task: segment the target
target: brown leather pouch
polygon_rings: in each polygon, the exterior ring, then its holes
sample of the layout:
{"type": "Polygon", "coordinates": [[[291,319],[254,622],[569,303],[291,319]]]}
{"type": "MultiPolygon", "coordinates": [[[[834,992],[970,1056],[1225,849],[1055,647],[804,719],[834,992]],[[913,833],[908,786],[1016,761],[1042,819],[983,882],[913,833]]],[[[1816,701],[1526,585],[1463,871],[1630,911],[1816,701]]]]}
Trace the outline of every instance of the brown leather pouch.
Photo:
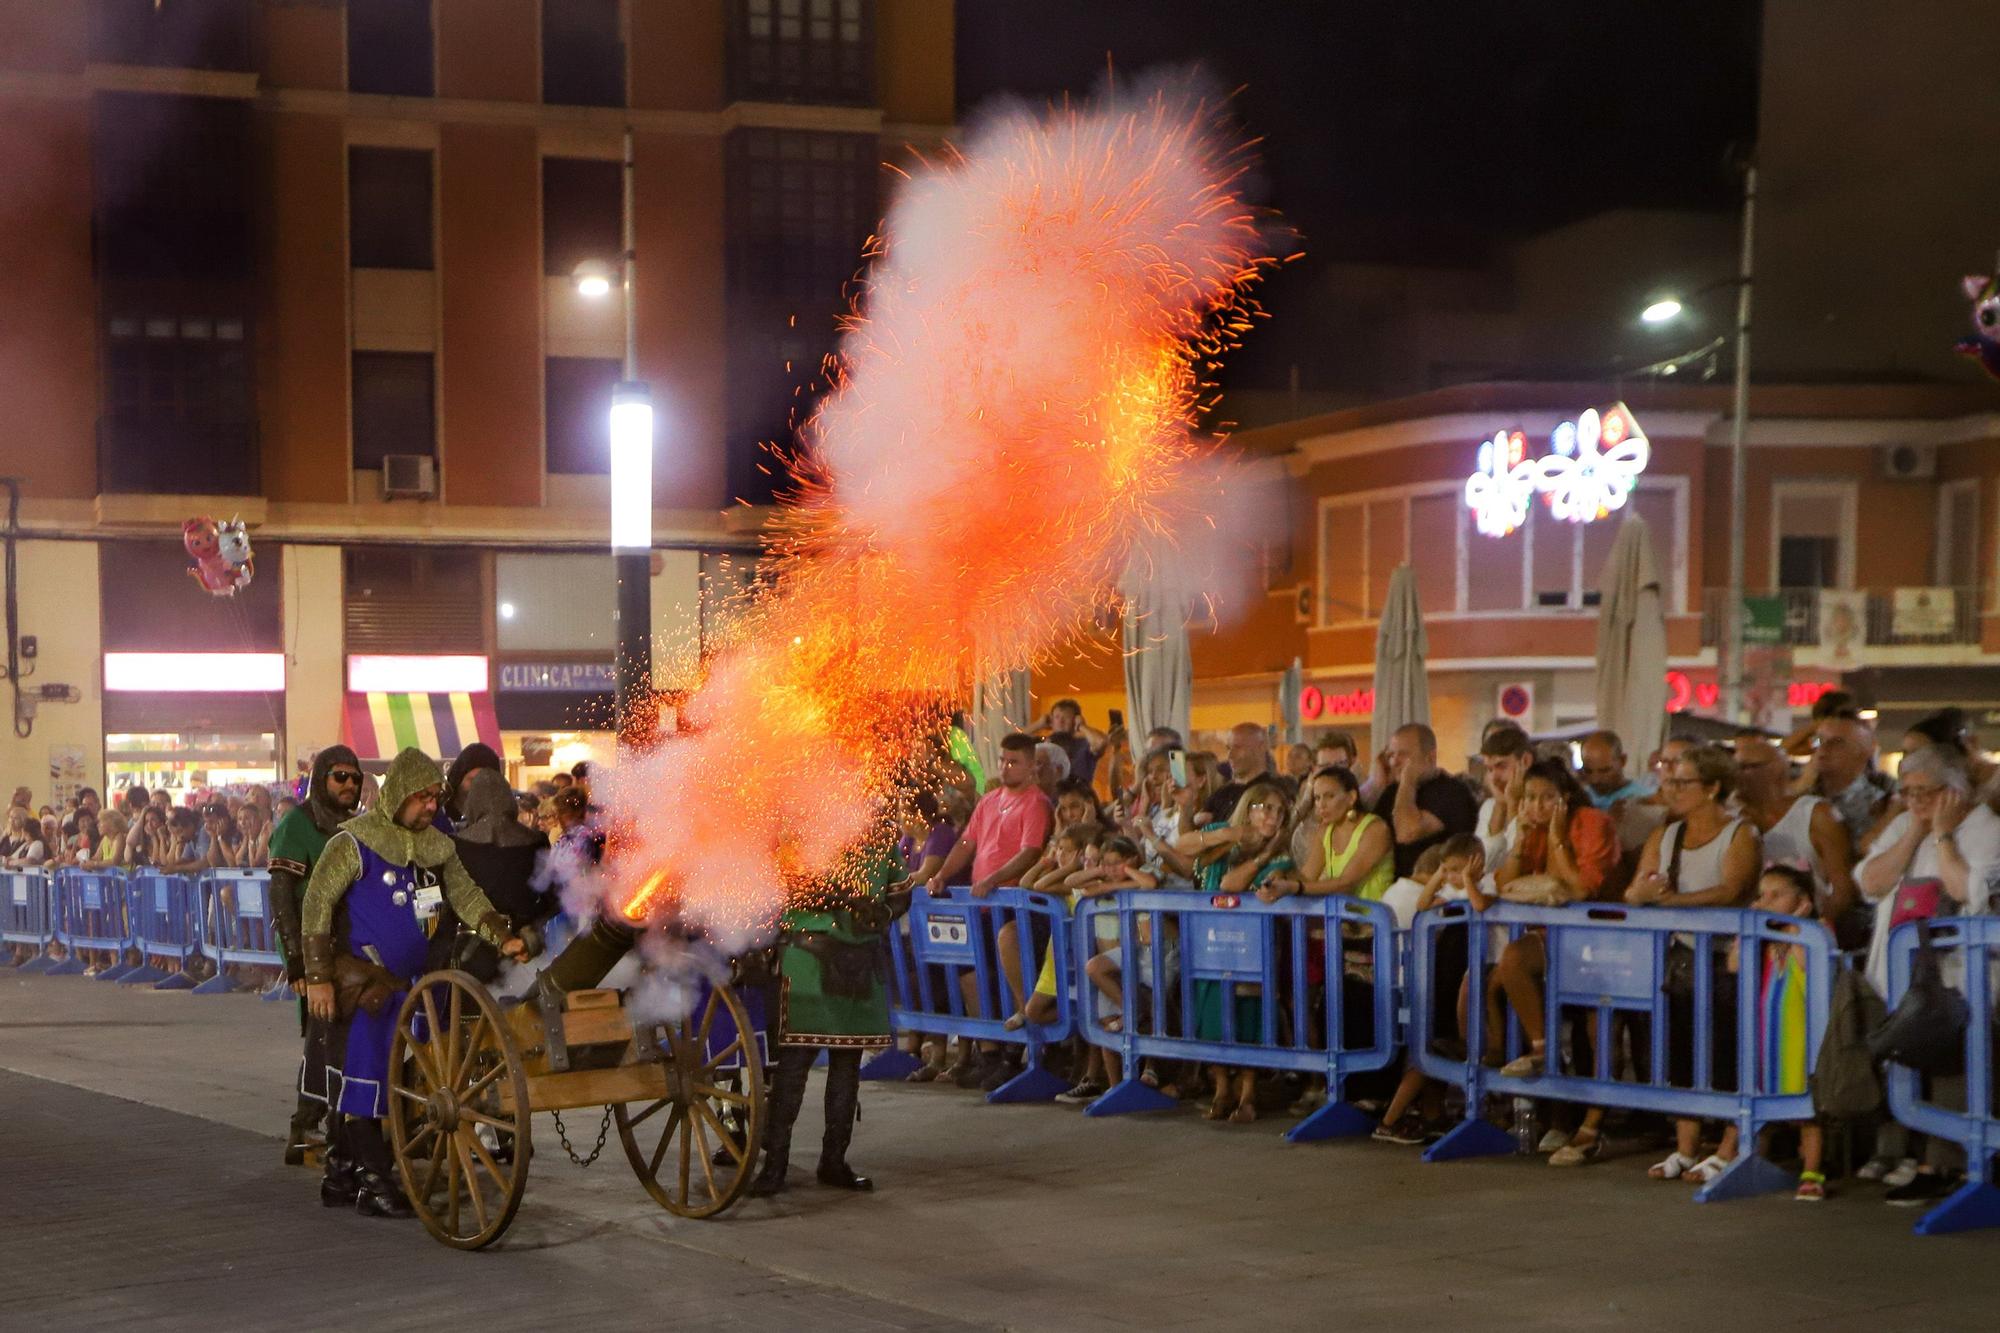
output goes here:
{"type": "Polygon", "coordinates": [[[379,1015],[395,992],[406,988],[406,983],[378,964],[353,954],[337,954],[334,963],[334,978],[337,1018],[342,1021],[350,1019],[358,1008],[373,1017],[379,1015]]]}

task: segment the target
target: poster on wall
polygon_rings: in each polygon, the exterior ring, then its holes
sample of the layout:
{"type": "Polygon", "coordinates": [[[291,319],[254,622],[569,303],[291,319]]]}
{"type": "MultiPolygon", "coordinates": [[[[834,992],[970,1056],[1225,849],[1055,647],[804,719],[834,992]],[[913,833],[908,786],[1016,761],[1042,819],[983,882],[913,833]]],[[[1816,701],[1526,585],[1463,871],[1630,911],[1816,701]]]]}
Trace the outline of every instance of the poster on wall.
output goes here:
{"type": "Polygon", "coordinates": [[[1781,735],[1791,729],[1790,687],[1793,669],[1792,650],[1786,644],[1746,643],[1743,654],[1743,709],[1749,725],[1781,735]]]}
{"type": "Polygon", "coordinates": [[[1822,590],[1819,594],[1818,621],[1818,640],[1827,664],[1840,669],[1857,663],[1866,639],[1867,613],[1867,593],[1838,590],[1822,590]]]}
{"type": "Polygon", "coordinates": [[[1899,639],[1926,638],[1950,638],[1956,625],[1956,594],[1954,588],[1899,588],[1894,590],[1892,606],[1892,634],[1899,639]]]}
{"type": "Polygon", "coordinates": [[[79,746],[53,743],[49,749],[50,803],[59,810],[76,798],[87,782],[85,750],[79,746]]]}

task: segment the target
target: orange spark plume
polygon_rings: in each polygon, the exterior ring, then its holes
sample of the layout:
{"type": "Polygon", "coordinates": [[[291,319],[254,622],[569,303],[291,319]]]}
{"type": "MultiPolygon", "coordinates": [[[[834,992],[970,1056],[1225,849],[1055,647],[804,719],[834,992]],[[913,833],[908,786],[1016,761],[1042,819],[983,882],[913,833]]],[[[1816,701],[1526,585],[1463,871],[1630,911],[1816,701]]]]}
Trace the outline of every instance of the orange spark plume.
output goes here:
{"type": "Polygon", "coordinates": [[[801,432],[800,492],[773,523],[770,570],[740,624],[740,641],[716,658],[686,712],[692,728],[617,775],[612,798],[621,816],[609,900],[628,920],[649,921],[668,907],[722,929],[754,929],[805,886],[823,882],[882,815],[882,799],[922,761],[971,678],[1035,663],[1093,622],[1138,542],[1154,548],[1204,519],[1216,479],[1192,433],[1207,368],[1249,325],[1248,287],[1268,262],[1268,231],[1241,195],[1248,150],[1229,138],[1217,106],[1186,87],[1045,114],[1007,113],[974,135],[966,148],[912,171],[887,220],[829,373],[830,390],[801,432]]]}

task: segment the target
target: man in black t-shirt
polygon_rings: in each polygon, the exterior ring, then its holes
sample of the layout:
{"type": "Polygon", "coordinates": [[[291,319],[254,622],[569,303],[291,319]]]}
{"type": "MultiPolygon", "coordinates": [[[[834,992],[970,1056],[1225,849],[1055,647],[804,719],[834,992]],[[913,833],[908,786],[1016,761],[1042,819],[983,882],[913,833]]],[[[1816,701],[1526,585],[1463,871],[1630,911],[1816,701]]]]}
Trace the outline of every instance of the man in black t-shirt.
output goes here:
{"type": "Polygon", "coordinates": [[[1478,809],[1470,790],[1457,778],[1438,769],[1436,737],[1430,726],[1412,723],[1397,730],[1377,759],[1378,775],[1387,783],[1373,811],[1389,825],[1394,839],[1394,863],[1397,876],[1410,876],[1422,852],[1454,835],[1475,831],[1478,809]]]}
{"type": "Polygon", "coordinates": [[[1289,796],[1295,792],[1295,785],[1271,769],[1268,736],[1263,725],[1247,722],[1235,726],[1231,733],[1228,756],[1232,780],[1216,791],[1204,805],[1205,823],[1227,822],[1234,812],[1237,802],[1255,781],[1268,781],[1284,788],[1289,796]]]}

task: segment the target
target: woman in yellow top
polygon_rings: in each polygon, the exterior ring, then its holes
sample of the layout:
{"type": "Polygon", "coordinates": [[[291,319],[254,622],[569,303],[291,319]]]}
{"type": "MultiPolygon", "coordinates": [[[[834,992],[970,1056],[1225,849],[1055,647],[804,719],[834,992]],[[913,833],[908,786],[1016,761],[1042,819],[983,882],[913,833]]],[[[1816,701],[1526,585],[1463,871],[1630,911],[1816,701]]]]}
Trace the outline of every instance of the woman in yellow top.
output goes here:
{"type": "Polygon", "coordinates": [[[1387,823],[1359,809],[1359,782],[1350,770],[1329,765],[1318,770],[1311,779],[1312,809],[1323,832],[1299,872],[1275,876],[1256,892],[1267,903],[1292,893],[1313,896],[1341,893],[1377,902],[1394,881],[1393,838],[1387,823]]]}

